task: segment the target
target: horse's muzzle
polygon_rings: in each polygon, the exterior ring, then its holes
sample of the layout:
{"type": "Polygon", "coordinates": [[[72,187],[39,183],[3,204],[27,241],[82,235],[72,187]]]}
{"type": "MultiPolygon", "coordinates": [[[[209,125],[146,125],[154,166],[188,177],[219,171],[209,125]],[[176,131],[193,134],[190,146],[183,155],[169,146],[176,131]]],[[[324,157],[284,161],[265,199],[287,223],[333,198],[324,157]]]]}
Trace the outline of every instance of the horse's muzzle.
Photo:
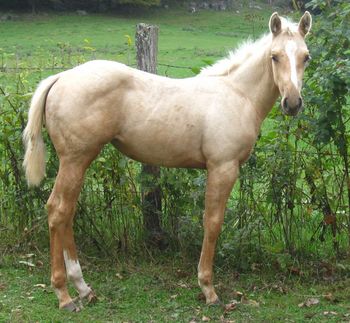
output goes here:
{"type": "Polygon", "coordinates": [[[296,116],[300,110],[301,110],[303,105],[303,101],[301,97],[298,97],[294,99],[286,97],[284,97],[281,103],[283,112],[287,115],[292,116],[296,116]]]}

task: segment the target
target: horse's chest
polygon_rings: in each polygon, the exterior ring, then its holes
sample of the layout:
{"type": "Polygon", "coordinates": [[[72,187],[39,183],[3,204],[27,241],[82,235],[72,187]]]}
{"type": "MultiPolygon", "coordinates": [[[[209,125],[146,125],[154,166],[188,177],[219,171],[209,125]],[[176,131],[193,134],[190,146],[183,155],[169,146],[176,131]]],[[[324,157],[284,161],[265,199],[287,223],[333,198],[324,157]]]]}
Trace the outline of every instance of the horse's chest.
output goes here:
{"type": "Polygon", "coordinates": [[[239,159],[239,161],[240,165],[244,164],[249,158],[253,150],[253,145],[250,146],[243,150],[239,159]]]}
{"type": "Polygon", "coordinates": [[[240,130],[238,134],[232,138],[232,143],[233,147],[232,152],[234,155],[235,159],[238,159],[240,164],[242,164],[246,162],[249,158],[253,150],[257,137],[256,131],[254,129],[247,126],[246,128],[242,127],[241,126],[240,130]]]}

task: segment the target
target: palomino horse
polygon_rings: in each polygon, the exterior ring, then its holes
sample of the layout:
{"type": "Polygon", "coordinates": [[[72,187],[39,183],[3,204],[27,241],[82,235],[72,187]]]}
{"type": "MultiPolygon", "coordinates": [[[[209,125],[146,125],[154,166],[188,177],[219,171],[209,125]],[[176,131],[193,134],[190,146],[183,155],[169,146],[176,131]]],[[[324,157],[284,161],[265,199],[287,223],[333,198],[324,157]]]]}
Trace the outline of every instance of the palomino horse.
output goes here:
{"type": "Polygon", "coordinates": [[[45,150],[41,129],[44,121],[59,158],[59,169],[53,190],[47,204],[51,250],[51,281],[59,301],[59,307],[72,311],[80,310],[67,291],[66,276],[71,280],[81,299],[93,300],[96,296],[84,280],[77,256],[72,227],[76,204],[82,185],[85,171],[106,143],[111,143],[127,156],[145,163],[169,167],[206,168],[208,173],[205,197],[204,237],[198,269],[198,281],[208,304],[219,302],[212,283],[214,250],[223,220],[226,202],[238,175],[239,167],[249,156],[257,137],[261,124],[279,96],[282,95],[281,109],[288,115],[296,115],[302,106],[301,92],[302,80],[305,66],[310,57],[304,39],[311,27],[311,15],[306,11],[298,24],[294,24],[274,13],[269,20],[270,33],[256,41],[246,43],[227,58],[203,70],[198,76],[185,79],[172,79],[146,73],[115,62],[105,61],[92,61],[43,80],[34,94],[29,112],[29,120],[23,135],[26,148],[24,165],[29,185],[38,185],[45,174],[45,150]]]}

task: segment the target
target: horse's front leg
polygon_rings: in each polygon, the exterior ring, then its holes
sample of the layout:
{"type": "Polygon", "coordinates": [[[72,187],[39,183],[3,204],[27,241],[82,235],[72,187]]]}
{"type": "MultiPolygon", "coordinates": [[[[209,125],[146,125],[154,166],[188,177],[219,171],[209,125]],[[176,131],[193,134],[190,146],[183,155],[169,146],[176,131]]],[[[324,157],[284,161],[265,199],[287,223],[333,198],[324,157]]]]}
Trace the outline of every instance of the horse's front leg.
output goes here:
{"type": "Polygon", "coordinates": [[[208,163],[208,174],[205,199],[204,230],[204,237],[202,247],[201,255],[198,267],[198,282],[206,298],[206,303],[209,304],[215,303],[219,301],[217,294],[215,292],[212,281],[213,275],[213,261],[216,242],[219,235],[224,218],[224,214],[226,203],[239,172],[239,163],[236,161],[230,161],[218,165],[208,163]]]}

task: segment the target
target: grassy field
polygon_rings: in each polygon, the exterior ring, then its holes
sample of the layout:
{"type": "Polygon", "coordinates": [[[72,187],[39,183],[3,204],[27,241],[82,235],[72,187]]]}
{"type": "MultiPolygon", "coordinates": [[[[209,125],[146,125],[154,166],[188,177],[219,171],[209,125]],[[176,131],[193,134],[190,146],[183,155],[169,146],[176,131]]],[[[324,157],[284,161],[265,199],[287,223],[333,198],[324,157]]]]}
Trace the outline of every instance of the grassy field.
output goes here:
{"type": "Polygon", "coordinates": [[[99,261],[97,266],[83,260],[83,268],[87,281],[91,283],[99,297],[97,304],[86,306],[80,313],[69,313],[58,311],[56,297],[49,285],[49,265],[41,256],[44,264],[33,268],[27,268],[16,261],[10,266],[2,267],[0,273],[0,322],[155,322],[280,322],[345,322],[350,320],[349,287],[349,280],[316,282],[312,277],[292,276],[280,274],[274,275],[261,272],[257,269],[248,274],[240,274],[226,270],[219,271],[216,276],[216,287],[225,306],[206,306],[199,292],[195,277],[195,264],[168,259],[163,261],[150,260],[146,263],[134,261],[121,265],[114,265],[99,261]]]}
{"type": "MultiPolygon", "coordinates": [[[[2,65],[13,66],[17,65],[28,66],[51,66],[74,65],[79,61],[97,58],[117,60],[131,65],[135,64],[134,41],[136,23],[144,22],[158,25],[160,29],[159,36],[159,52],[158,60],[160,64],[194,67],[204,65],[203,60],[215,60],[224,56],[241,41],[249,37],[256,38],[262,33],[268,31],[267,26],[270,10],[259,10],[253,20],[249,15],[253,13],[246,9],[239,13],[233,12],[203,12],[193,15],[180,10],[174,11],[157,11],[140,16],[134,17],[103,16],[99,15],[80,16],[72,15],[57,15],[21,16],[20,20],[1,23],[1,39],[2,65]],[[126,34],[131,37],[132,44],[128,47],[126,34]]],[[[158,73],[178,77],[192,76],[193,74],[189,68],[182,69],[165,67],[161,65],[158,73]]]]}

